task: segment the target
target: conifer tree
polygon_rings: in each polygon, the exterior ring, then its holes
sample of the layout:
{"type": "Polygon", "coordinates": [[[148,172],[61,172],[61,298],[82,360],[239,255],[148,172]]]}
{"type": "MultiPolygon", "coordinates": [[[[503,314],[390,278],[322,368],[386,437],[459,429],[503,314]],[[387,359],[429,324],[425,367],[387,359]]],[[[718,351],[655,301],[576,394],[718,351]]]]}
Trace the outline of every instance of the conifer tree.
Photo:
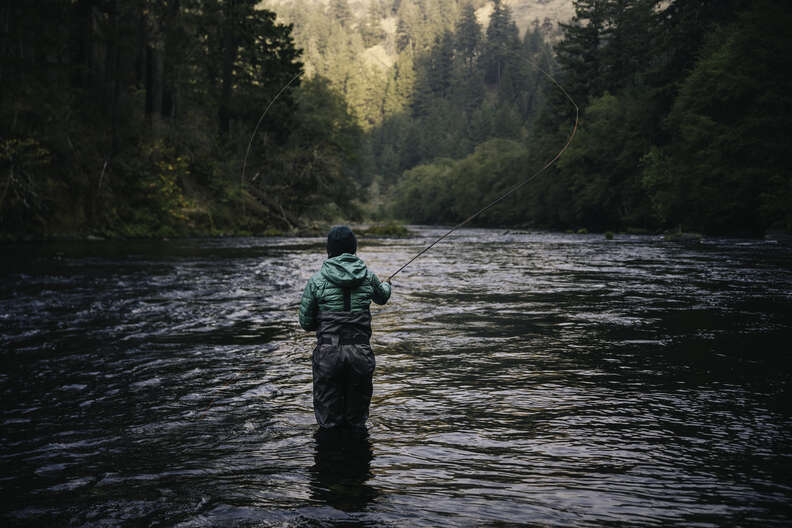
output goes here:
{"type": "Polygon", "coordinates": [[[608,0],[574,0],[575,16],[570,24],[560,24],[565,36],[556,48],[557,60],[563,71],[564,87],[582,107],[590,98],[601,95],[606,87],[601,76],[603,65],[602,49],[604,45],[603,37],[608,25],[608,0]]]}
{"type": "Polygon", "coordinates": [[[495,0],[494,7],[486,33],[486,39],[482,58],[486,81],[491,84],[500,85],[505,68],[514,68],[518,61],[516,56],[520,47],[519,32],[511,16],[510,8],[499,0],[495,0]]]}
{"type": "Polygon", "coordinates": [[[348,0],[331,0],[329,6],[329,15],[341,25],[341,27],[351,29],[354,22],[354,17],[348,3],[348,0]]]}
{"type": "Polygon", "coordinates": [[[455,49],[467,68],[468,73],[472,73],[476,59],[480,52],[480,48],[482,40],[482,29],[476,18],[475,12],[472,3],[468,2],[463,6],[460,18],[455,27],[456,44],[455,49]]]}

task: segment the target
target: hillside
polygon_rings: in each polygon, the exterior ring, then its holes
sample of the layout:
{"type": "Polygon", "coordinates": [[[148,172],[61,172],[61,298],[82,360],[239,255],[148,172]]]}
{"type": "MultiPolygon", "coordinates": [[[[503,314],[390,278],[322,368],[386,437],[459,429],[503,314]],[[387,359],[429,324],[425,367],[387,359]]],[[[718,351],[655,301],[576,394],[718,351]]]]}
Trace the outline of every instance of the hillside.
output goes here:
{"type": "MultiPolygon", "coordinates": [[[[542,24],[547,32],[557,34],[558,22],[567,22],[574,16],[574,9],[572,0],[506,0],[502,2],[511,9],[513,18],[522,34],[537,21],[542,24]]],[[[377,10],[386,3],[382,0],[353,0],[348,2],[350,10],[357,20],[363,20],[367,17],[373,4],[377,10]]],[[[493,2],[489,1],[474,0],[473,2],[480,23],[486,26],[493,7],[493,2]]],[[[273,10],[277,13],[288,10],[295,4],[294,0],[263,0],[259,5],[273,10]]],[[[383,7],[384,15],[381,21],[384,30],[393,33],[396,28],[394,8],[391,8],[391,16],[387,16],[387,7],[383,7]]],[[[330,4],[332,0],[303,0],[302,4],[308,8],[323,12],[330,4]]],[[[415,4],[415,0],[405,0],[405,4],[411,1],[415,4]]],[[[393,4],[400,4],[397,0],[393,4]]]]}
{"type": "MultiPolygon", "coordinates": [[[[572,0],[507,0],[503,2],[511,9],[513,18],[522,34],[537,21],[542,25],[543,31],[551,41],[560,37],[558,22],[567,22],[575,15],[572,0]]],[[[486,25],[492,10],[492,2],[488,3],[477,10],[477,14],[481,23],[486,25]]]]}
{"type": "MultiPolygon", "coordinates": [[[[264,0],[257,6],[275,11],[279,21],[294,25],[294,43],[303,50],[302,59],[307,77],[320,76],[329,80],[331,85],[347,102],[365,129],[377,126],[390,116],[403,110],[410,102],[406,96],[396,97],[389,93],[399,81],[400,61],[402,76],[407,67],[413,70],[413,63],[436,47],[443,32],[454,33],[464,7],[472,5],[483,35],[486,31],[496,3],[484,0],[465,2],[457,0],[264,0]]],[[[560,39],[559,21],[568,21],[574,13],[572,0],[505,0],[499,4],[510,11],[510,20],[516,24],[520,38],[535,30],[546,42],[553,43],[560,39]]]]}
{"type": "Polygon", "coordinates": [[[737,0],[714,2],[611,0],[599,2],[563,0],[266,0],[282,20],[294,23],[295,44],[303,48],[306,74],[323,76],[345,101],[369,137],[371,167],[364,172],[383,184],[373,189],[392,189],[395,215],[421,223],[454,222],[480,205],[480,197],[491,189],[490,179],[516,182],[523,177],[523,168],[541,163],[565,137],[557,131],[568,128],[568,102],[554,90],[546,91],[535,64],[558,73],[559,80],[581,106],[581,134],[549,177],[483,221],[502,224],[530,223],[568,227],[686,227],[709,232],[756,233],[767,228],[790,229],[788,174],[777,141],[789,81],[782,75],[759,91],[756,82],[786,70],[780,62],[790,44],[777,2],[737,0]],[[579,25],[560,32],[559,22],[571,21],[577,3],[579,25]],[[737,139],[762,137],[767,141],[737,139]]]}

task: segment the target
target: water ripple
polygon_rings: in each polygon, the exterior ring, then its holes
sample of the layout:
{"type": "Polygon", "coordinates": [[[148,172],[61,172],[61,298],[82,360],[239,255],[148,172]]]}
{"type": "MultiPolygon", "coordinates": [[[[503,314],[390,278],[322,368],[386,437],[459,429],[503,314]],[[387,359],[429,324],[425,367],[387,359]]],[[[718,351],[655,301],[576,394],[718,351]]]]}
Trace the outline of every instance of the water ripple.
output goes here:
{"type": "MultiPolygon", "coordinates": [[[[396,277],[392,302],[374,311],[375,389],[368,436],[330,439],[316,433],[312,409],[310,356],[314,338],[297,327],[296,312],[303,285],[322,262],[324,239],[265,238],[10,245],[0,269],[0,393],[2,518],[7,525],[331,526],[610,525],[783,526],[792,518],[792,410],[790,358],[786,352],[792,327],[792,249],[759,241],[708,240],[689,246],[646,236],[569,235],[469,229],[454,234],[396,277]]],[[[360,256],[383,278],[444,231],[418,227],[411,239],[360,239],[360,256]]]]}

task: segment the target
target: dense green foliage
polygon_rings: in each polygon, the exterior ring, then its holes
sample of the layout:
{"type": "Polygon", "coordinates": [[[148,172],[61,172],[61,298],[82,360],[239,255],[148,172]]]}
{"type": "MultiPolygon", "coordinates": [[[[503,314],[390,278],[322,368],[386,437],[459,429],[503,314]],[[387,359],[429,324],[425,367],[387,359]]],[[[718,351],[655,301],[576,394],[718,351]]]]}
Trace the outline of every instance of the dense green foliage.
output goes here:
{"type": "Polygon", "coordinates": [[[408,169],[438,157],[460,158],[473,152],[475,146],[491,138],[525,138],[542,103],[544,87],[531,61],[537,62],[547,69],[552,65],[551,48],[545,43],[539,21],[521,38],[507,6],[499,1],[495,3],[486,30],[479,22],[474,9],[486,5],[487,1],[433,0],[394,1],[370,0],[366,11],[353,13],[346,0],[334,0],[325,7],[314,0],[297,0],[283,4],[272,0],[264,3],[278,8],[279,16],[295,24],[295,40],[305,48],[306,70],[328,78],[332,87],[344,96],[368,134],[373,170],[383,188],[389,188],[408,169]]]}
{"type": "MultiPolygon", "coordinates": [[[[430,224],[455,222],[466,217],[485,204],[495,199],[509,187],[515,184],[515,176],[519,175],[528,161],[526,149],[520,142],[506,139],[492,139],[478,146],[473,154],[457,161],[446,158],[439,159],[432,163],[418,166],[406,172],[403,178],[394,190],[394,206],[396,215],[410,218],[417,222],[430,224]]],[[[519,220],[513,207],[498,207],[487,212],[481,217],[483,222],[499,224],[512,224],[519,220]]]]}
{"type": "MultiPolygon", "coordinates": [[[[544,68],[551,68],[551,51],[542,38],[538,24],[521,38],[507,6],[496,1],[486,32],[478,22],[471,5],[464,4],[458,20],[451,29],[445,29],[434,38],[433,45],[424,51],[406,49],[399,54],[398,70],[412,66],[412,92],[401,89],[393,91],[409,93],[409,97],[400,104],[394,104],[392,113],[384,115],[382,123],[371,132],[372,146],[378,169],[386,186],[394,184],[404,171],[437,158],[459,159],[471,154],[477,146],[494,138],[526,140],[544,96],[544,88],[534,64],[544,68]]],[[[401,75],[392,81],[398,85],[401,75]]]]}
{"type": "Polygon", "coordinates": [[[792,162],[787,155],[792,139],[788,126],[792,111],[792,81],[789,74],[792,34],[789,30],[792,17],[786,7],[763,4],[743,13],[734,24],[714,30],[706,39],[694,68],[683,81],[665,125],[671,137],[667,143],[653,149],[646,155],[644,180],[651,193],[656,212],[662,218],[708,231],[729,232],[756,232],[766,228],[792,230],[792,162]]]}
{"type": "Polygon", "coordinates": [[[476,220],[481,224],[599,230],[636,229],[758,234],[770,230],[792,231],[792,172],[785,153],[792,110],[789,65],[792,15],[779,0],[573,0],[576,16],[556,34],[552,24],[537,22],[521,33],[504,0],[302,0],[261,2],[278,13],[255,6],[255,0],[76,0],[0,8],[0,91],[0,234],[90,233],[127,236],[273,231],[305,226],[310,220],[367,216],[428,223],[460,221],[505,191],[531,178],[530,183],[476,220]],[[556,164],[533,177],[567,142],[574,120],[574,106],[544,72],[553,76],[581,108],[577,135],[556,164]]]}
{"type": "Polygon", "coordinates": [[[300,50],[293,45],[290,26],[276,23],[274,12],[256,9],[252,0],[184,0],[127,2],[94,0],[64,1],[0,7],[3,32],[0,36],[2,98],[0,102],[0,232],[17,236],[94,233],[115,236],[143,236],[280,230],[304,223],[306,218],[335,214],[339,208],[347,209],[362,176],[361,131],[342,99],[320,77],[301,83],[300,50]]]}
{"type": "MultiPolygon", "coordinates": [[[[580,127],[573,142],[558,163],[478,221],[483,223],[534,225],[571,229],[681,229],[713,233],[758,234],[768,230],[792,231],[792,170],[783,149],[791,142],[785,124],[792,120],[792,79],[788,74],[792,42],[789,31],[792,15],[778,2],[740,2],[625,0],[577,0],[575,20],[564,26],[564,38],[556,45],[557,78],[581,108],[580,127]]],[[[408,221],[456,223],[508,188],[530,177],[560,150],[569,135],[575,110],[559,89],[533,91],[537,81],[511,73],[508,59],[517,56],[502,52],[504,68],[492,56],[505,46],[492,42],[496,35],[508,35],[495,9],[479,53],[470,58],[457,46],[453,56],[479,72],[480,92],[492,106],[484,115],[492,120],[491,133],[467,138],[478,149],[459,160],[465,139],[455,135],[456,152],[447,147],[442,132],[413,114],[413,123],[428,136],[433,148],[412,157],[408,148],[424,145],[421,141],[402,143],[399,170],[406,169],[394,190],[394,213],[408,221]],[[535,120],[503,86],[507,74],[515,80],[512,93],[533,97],[548,94],[535,120]],[[488,141],[486,137],[501,137],[515,141],[510,145],[488,141]],[[514,101],[517,112],[502,112],[508,101],[514,101]],[[414,166],[432,156],[436,161],[414,166]]],[[[465,114],[465,107],[444,97],[424,106],[446,114],[446,134],[454,134],[476,123],[476,113],[465,114]]],[[[529,33],[523,40],[523,50],[535,36],[529,33]]],[[[513,35],[498,42],[514,42],[513,35]]]]}

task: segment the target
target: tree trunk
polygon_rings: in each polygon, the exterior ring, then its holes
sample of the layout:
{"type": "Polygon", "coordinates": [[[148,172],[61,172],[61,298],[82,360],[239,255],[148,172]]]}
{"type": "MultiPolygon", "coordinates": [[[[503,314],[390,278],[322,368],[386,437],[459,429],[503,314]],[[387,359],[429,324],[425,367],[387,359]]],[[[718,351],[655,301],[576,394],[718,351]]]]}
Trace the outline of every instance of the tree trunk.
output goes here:
{"type": "Polygon", "coordinates": [[[168,34],[163,36],[163,41],[165,44],[165,49],[170,55],[164,56],[163,79],[163,105],[161,111],[161,115],[165,117],[176,118],[177,103],[176,88],[178,80],[175,73],[179,65],[173,60],[174,52],[178,50],[178,45],[174,38],[174,28],[178,28],[180,11],[180,4],[179,0],[170,0],[168,8],[166,24],[169,29],[168,34]]]}
{"type": "Polygon", "coordinates": [[[111,158],[119,149],[119,132],[118,134],[119,120],[120,78],[122,73],[121,70],[121,41],[119,2],[115,0],[112,7],[111,16],[113,19],[113,35],[111,44],[108,48],[107,75],[111,84],[110,89],[110,113],[112,142],[111,151],[111,158]]]}
{"type": "Polygon", "coordinates": [[[2,192],[0,195],[0,211],[2,211],[2,205],[4,201],[8,191],[11,183],[14,177],[14,168],[13,164],[10,164],[9,169],[9,174],[2,192]]]}
{"type": "Polygon", "coordinates": [[[164,66],[163,45],[160,29],[160,21],[154,16],[150,18],[150,26],[149,39],[146,49],[146,114],[150,119],[153,125],[157,124],[161,115],[163,104],[163,70],[164,66]]]}
{"type": "Polygon", "coordinates": [[[94,31],[93,24],[94,8],[92,0],[80,0],[75,7],[74,10],[78,23],[74,24],[72,60],[74,66],[72,77],[72,85],[77,89],[90,90],[92,86],[92,77],[94,69],[94,48],[93,35],[94,31]]]}
{"type": "Polygon", "coordinates": [[[222,39],[222,83],[221,96],[219,108],[219,128],[222,135],[227,135],[230,129],[230,107],[232,91],[233,73],[233,66],[236,56],[236,52],[234,44],[234,14],[236,3],[234,0],[229,0],[224,7],[224,19],[222,39]]]}
{"type": "MultiPolygon", "coordinates": [[[[137,89],[145,86],[147,75],[147,42],[146,17],[143,11],[143,6],[141,3],[136,10],[136,16],[138,20],[137,25],[135,67],[135,80],[137,89]]],[[[146,102],[146,109],[148,114],[148,99],[146,102]]]]}

